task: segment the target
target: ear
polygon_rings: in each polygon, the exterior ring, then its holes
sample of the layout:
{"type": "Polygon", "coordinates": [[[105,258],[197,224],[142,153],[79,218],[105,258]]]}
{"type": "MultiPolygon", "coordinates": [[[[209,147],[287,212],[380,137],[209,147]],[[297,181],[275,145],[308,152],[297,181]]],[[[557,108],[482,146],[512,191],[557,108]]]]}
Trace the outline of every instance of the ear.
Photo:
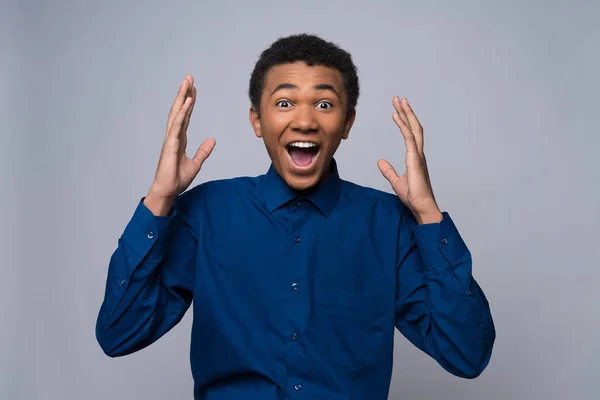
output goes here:
{"type": "Polygon", "coordinates": [[[249,119],[256,136],[260,139],[262,137],[262,133],[261,129],[260,118],[258,112],[256,111],[254,107],[251,107],[249,111],[249,119]]]}
{"type": "Polygon", "coordinates": [[[348,138],[351,129],[355,120],[356,114],[356,110],[353,110],[353,111],[349,113],[344,124],[344,131],[342,137],[344,140],[348,138]]]}

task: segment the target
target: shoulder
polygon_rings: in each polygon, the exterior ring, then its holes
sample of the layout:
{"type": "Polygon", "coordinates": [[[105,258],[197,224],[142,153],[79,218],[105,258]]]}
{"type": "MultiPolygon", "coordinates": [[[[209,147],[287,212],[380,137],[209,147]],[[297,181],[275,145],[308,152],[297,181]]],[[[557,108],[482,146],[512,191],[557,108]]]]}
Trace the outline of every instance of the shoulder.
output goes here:
{"type": "Polygon", "coordinates": [[[398,200],[396,195],[388,192],[370,187],[360,185],[346,180],[341,180],[341,194],[353,199],[353,200],[360,201],[374,202],[386,204],[395,204],[398,200]]]}
{"type": "Polygon", "coordinates": [[[388,213],[395,214],[402,213],[404,209],[404,205],[399,199],[396,194],[373,188],[357,184],[343,179],[341,183],[340,199],[344,202],[348,202],[354,205],[369,208],[376,208],[388,213]]]}
{"type": "Polygon", "coordinates": [[[260,181],[260,176],[242,176],[238,177],[218,179],[203,182],[190,188],[178,196],[176,203],[180,210],[186,210],[193,213],[198,212],[207,205],[214,206],[218,206],[226,204],[236,204],[237,200],[241,200],[248,197],[249,194],[254,192],[260,181]]]}
{"type": "Polygon", "coordinates": [[[222,201],[228,198],[230,199],[239,196],[244,196],[257,187],[261,179],[261,176],[241,176],[237,177],[210,180],[199,184],[187,190],[178,197],[178,201],[189,206],[200,205],[207,202],[222,201]]]}

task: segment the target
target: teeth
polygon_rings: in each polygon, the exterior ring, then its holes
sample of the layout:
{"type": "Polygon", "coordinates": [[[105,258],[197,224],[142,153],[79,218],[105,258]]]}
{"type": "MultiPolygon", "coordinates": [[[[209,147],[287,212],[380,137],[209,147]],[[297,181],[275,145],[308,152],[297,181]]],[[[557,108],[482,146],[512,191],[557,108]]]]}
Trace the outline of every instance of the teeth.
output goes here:
{"type": "Polygon", "coordinates": [[[290,146],[302,148],[308,148],[317,147],[317,144],[310,142],[301,142],[297,141],[299,142],[293,142],[288,145],[290,146]]]}

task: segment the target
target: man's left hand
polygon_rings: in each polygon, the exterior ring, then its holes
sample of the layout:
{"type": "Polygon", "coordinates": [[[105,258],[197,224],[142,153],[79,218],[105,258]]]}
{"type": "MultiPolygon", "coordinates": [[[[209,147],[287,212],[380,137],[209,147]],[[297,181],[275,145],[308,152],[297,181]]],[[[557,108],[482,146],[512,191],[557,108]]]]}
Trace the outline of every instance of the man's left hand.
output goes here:
{"type": "Polygon", "coordinates": [[[423,148],[423,129],[406,98],[401,100],[395,96],[392,103],[396,111],[393,115],[393,119],[399,128],[405,140],[406,152],[406,171],[401,177],[389,162],[383,159],[378,161],[378,167],[385,178],[389,181],[398,197],[411,211],[419,224],[432,223],[438,223],[444,218],[436,202],[430,180],[423,148]]]}

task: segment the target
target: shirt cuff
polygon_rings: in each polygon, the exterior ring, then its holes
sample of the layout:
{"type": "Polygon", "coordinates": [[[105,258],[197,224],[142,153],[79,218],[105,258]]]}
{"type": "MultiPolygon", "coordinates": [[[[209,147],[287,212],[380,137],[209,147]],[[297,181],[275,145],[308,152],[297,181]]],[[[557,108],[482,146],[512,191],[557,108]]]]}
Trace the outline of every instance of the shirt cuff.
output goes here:
{"type": "Polygon", "coordinates": [[[443,212],[443,219],[439,223],[423,224],[415,224],[412,228],[417,244],[419,251],[426,266],[437,267],[442,267],[456,264],[467,255],[469,251],[467,247],[450,216],[447,212],[443,212]]]}
{"type": "Polygon", "coordinates": [[[160,240],[158,239],[168,237],[169,230],[177,214],[177,210],[174,204],[168,216],[156,216],[147,208],[143,202],[145,197],[141,198],[131,219],[125,229],[121,238],[124,243],[127,250],[127,256],[133,261],[135,265],[151,251],[160,257],[164,251],[166,240],[160,240]]]}

